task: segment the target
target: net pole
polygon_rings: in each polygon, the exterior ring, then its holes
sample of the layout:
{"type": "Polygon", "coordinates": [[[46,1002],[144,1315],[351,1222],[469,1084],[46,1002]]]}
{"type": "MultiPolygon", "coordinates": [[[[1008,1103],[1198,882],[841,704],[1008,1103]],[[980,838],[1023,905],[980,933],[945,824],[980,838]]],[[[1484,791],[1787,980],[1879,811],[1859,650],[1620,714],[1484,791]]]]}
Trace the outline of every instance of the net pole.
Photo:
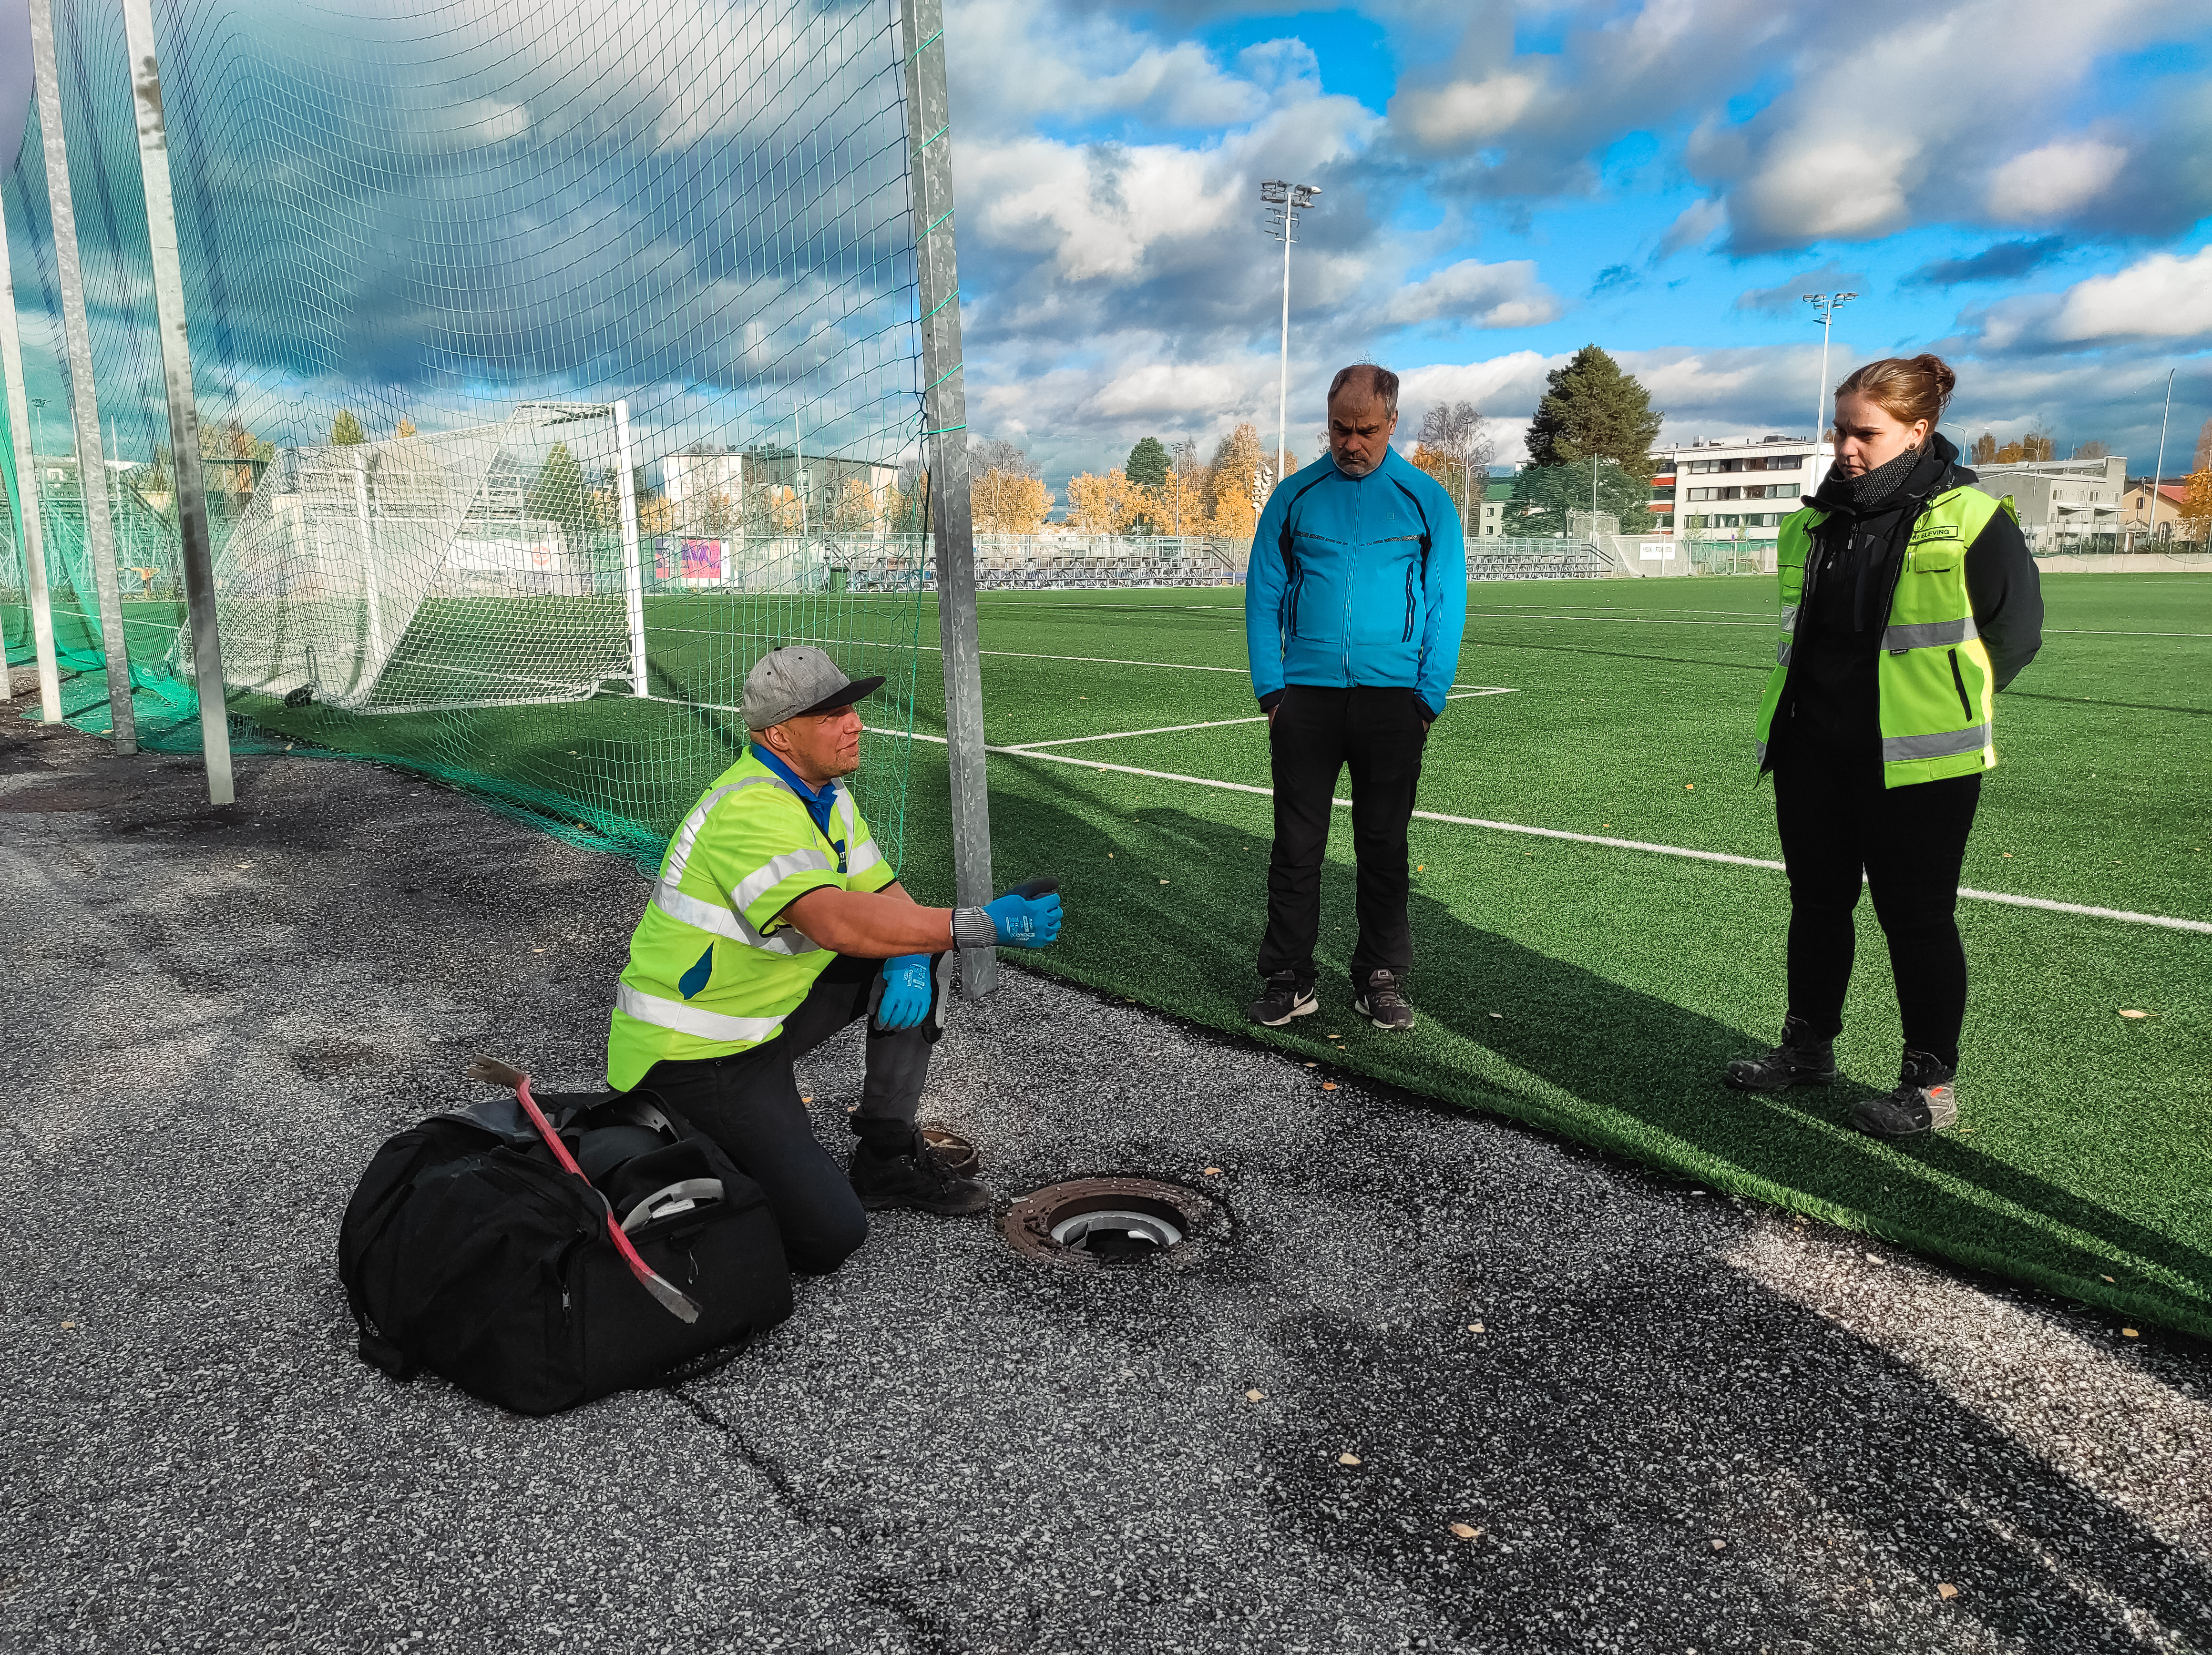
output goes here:
{"type": "Polygon", "coordinates": [[[51,724],[62,719],[58,671],[43,541],[43,527],[27,398],[4,215],[4,202],[0,202],[0,373],[3,373],[15,474],[9,481],[22,524],[21,549],[25,561],[27,607],[30,609],[40,688],[41,719],[51,724]]]}
{"type": "Polygon", "coordinates": [[[625,611],[629,643],[634,695],[643,697],[649,694],[642,603],[641,563],[636,508],[634,462],[626,399],[612,403],[618,470],[617,493],[623,571],[625,611]]]}
{"type": "Polygon", "coordinates": [[[120,755],[137,751],[127,646],[121,615],[115,544],[96,397],[60,98],[52,0],[29,0],[35,82],[64,323],[81,506],[86,533],[88,560],[93,566],[109,690],[114,750],[120,755]]]}
{"type": "Polygon", "coordinates": [[[149,0],[122,0],[132,76],[149,239],[164,374],[193,671],[198,704],[208,795],[211,807],[230,804],[235,798],[210,536],[177,232],[172,197],[165,118],[149,0]]]}
{"type": "MultiPolygon", "coordinates": [[[[922,436],[935,546],[957,900],[963,906],[979,906],[993,899],[993,885],[961,333],[959,323],[942,0],[901,0],[911,196],[915,229],[924,391],[922,436]]],[[[979,1001],[997,986],[995,949],[961,949],[962,997],[979,1001]]]]}

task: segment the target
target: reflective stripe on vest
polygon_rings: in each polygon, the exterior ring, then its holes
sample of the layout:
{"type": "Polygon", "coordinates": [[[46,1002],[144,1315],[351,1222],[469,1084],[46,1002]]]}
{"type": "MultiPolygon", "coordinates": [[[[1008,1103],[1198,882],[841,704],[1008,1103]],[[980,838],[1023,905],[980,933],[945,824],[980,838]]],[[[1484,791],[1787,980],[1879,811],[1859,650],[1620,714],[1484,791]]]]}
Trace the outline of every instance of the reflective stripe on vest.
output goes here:
{"type": "MultiPolygon", "coordinates": [[[[2018,520],[2011,504],[1961,485],[1929,500],[1911,530],[1891,594],[1877,658],[1878,719],[1886,786],[1905,785],[1968,773],[1993,767],[1993,669],[1973,617],[1965,567],[1969,548],[1999,510],[2018,520]]],[[[1777,543],[1781,605],[1775,666],[1770,670],[1755,731],[1759,764],[1765,768],[1790,670],[1815,531],[1828,514],[1809,506],[1786,518],[1777,543]]]]}
{"type": "Polygon", "coordinates": [[[652,898],[653,905],[678,921],[751,947],[786,955],[796,955],[811,951],[821,946],[789,925],[770,937],[756,930],[742,912],[692,896],[664,881],[656,886],[652,898]]]}
{"type": "Polygon", "coordinates": [[[1979,637],[1972,616],[1957,620],[1916,624],[1890,624],[1884,628],[1881,648],[1894,654],[1915,648],[1950,646],[1979,637]]]}
{"type": "Polygon", "coordinates": [[[740,914],[761,896],[794,875],[811,871],[834,871],[835,864],[828,856],[817,849],[808,848],[780,854],[740,882],[732,892],[732,906],[740,914]]]}
{"type": "Polygon", "coordinates": [[[1987,723],[1954,731],[1882,738],[1881,748],[1885,763],[1942,758],[1978,752],[1990,743],[1993,727],[1987,723]]]}
{"type": "Polygon", "coordinates": [[[763,1041],[775,1034],[784,1020],[781,1017],[735,1017],[645,994],[626,983],[617,983],[617,1004],[622,1012],[641,1021],[708,1040],[753,1043],[763,1041]]]}

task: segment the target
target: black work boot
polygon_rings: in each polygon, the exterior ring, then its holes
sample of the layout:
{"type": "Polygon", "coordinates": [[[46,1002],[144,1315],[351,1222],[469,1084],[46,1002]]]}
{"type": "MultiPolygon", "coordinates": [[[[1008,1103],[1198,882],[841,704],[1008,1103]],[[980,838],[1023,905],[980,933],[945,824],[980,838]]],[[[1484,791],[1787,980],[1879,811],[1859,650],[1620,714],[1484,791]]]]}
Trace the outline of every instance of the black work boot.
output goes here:
{"type": "Polygon", "coordinates": [[[1947,1129],[1957,1124],[1958,1113],[1954,1094],[1955,1069],[1928,1053],[1908,1048],[1904,1054],[1899,1086],[1888,1094],[1862,1100],[1852,1107],[1849,1124],[1863,1133],[1885,1137],[1905,1137],[1947,1129]]]}
{"type": "Polygon", "coordinates": [[[1245,1007],[1247,1019],[1267,1027],[1282,1027],[1298,1016],[1310,1015],[1319,1009],[1313,981],[1300,982],[1294,973],[1285,971],[1269,976],[1262,996],[1245,1007]]]}
{"type": "Polygon", "coordinates": [[[1816,1038],[1802,1018],[1785,1016],[1780,1045],[1762,1056],[1732,1058],[1724,1070],[1723,1082],[1734,1088],[1760,1093],[1775,1093],[1796,1085],[1829,1085],[1838,1078],[1831,1040],[1816,1038]]]}
{"type": "Polygon", "coordinates": [[[916,1129],[906,1139],[884,1142],[866,1138],[854,1149],[848,1177],[864,1207],[870,1209],[910,1209],[948,1215],[961,1215],[983,1212],[989,1205],[989,1195],[979,1181],[956,1174],[916,1129]]]}
{"type": "Polygon", "coordinates": [[[1394,1031],[1412,1029],[1415,1022],[1415,1011],[1402,992],[1400,978],[1388,968],[1377,968],[1369,973],[1367,985],[1354,1000],[1354,1009],[1379,1028],[1394,1031]]]}

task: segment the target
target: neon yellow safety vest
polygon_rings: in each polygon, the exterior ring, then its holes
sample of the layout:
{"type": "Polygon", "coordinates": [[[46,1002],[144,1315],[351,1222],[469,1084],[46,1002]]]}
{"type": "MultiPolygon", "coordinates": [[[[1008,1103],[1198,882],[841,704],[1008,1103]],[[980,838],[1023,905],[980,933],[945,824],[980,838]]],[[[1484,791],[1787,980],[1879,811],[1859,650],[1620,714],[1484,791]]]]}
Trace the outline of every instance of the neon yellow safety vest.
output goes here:
{"type": "Polygon", "coordinates": [[[894,882],[897,871],[883,858],[847,787],[838,785],[829,834],[817,828],[798,793],[750,752],[708,786],[670,842],[647,906],[633,936],[629,964],[620,977],[609,1035],[607,1072],[609,1087],[623,1092],[635,1087],[655,1062],[726,1056],[771,1040],[835,955],[778,918],[791,902],[815,888],[875,892],[894,882]]]}
{"type": "MultiPolygon", "coordinates": [[[[1895,787],[1990,769],[1996,762],[1993,742],[1994,676],[1988,653],[1977,632],[1965,571],[1966,553],[1999,508],[2018,520],[2014,504],[1962,485],[1929,500],[1912,527],[1881,641],[1878,670],[1879,722],[1886,787],[1895,787]]],[[[1773,719],[1784,693],[1814,533],[1829,514],[1809,506],[1787,516],[1780,529],[1777,550],[1782,609],[1776,664],[1770,673],[1758,716],[1758,757],[1764,767],[1773,719]]]]}

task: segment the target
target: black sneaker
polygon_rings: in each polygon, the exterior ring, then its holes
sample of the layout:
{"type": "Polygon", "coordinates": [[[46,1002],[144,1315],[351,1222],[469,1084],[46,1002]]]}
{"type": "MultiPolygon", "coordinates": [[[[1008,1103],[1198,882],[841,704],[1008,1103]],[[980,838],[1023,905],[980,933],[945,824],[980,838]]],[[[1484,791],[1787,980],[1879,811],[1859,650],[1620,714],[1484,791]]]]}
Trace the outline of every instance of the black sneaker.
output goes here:
{"type": "Polygon", "coordinates": [[[904,1154],[880,1156],[865,1142],[854,1148],[848,1176],[863,1206],[870,1209],[911,1209],[946,1215],[965,1215],[987,1210],[990,1197],[981,1182],[956,1174],[917,1132],[904,1154]]]}
{"type": "Polygon", "coordinates": [[[1905,1137],[1944,1130],[1956,1125],[1958,1115],[1954,1093],[1955,1068],[1942,1064],[1929,1054],[1908,1049],[1904,1055],[1899,1087],[1887,1094],[1862,1100],[1852,1107],[1849,1124],[1863,1133],[1884,1137],[1905,1137]]]}
{"type": "Polygon", "coordinates": [[[1387,969],[1379,968],[1370,973],[1366,988],[1354,1001],[1354,1012],[1367,1017],[1377,1027],[1388,1030],[1406,1030],[1413,1028],[1416,1021],[1414,1010],[1400,989],[1397,975],[1387,969]]]}
{"type": "Polygon", "coordinates": [[[1312,982],[1300,983],[1293,973],[1285,972],[1269,976],[1263,996],[1244,1008],[1247,1019],[1267,1027],[1281,1027],[1295,1017],[1311,1015],[1318,1010],[1318,999],[1312,982]]]}
{"type": "Polygon", "coordinates": [[[1832,1085],[1838,1077],[1831,1040],[1814,1038],[1804,1021],[1793,1015],[1785,1017],[1780,1045],[1762,1056],[1734,1058],[1727,1064],[1723,1078],[1733,1088],[1761,1093],[1778,1092],[1796,1085],[1832,1085]]]}

